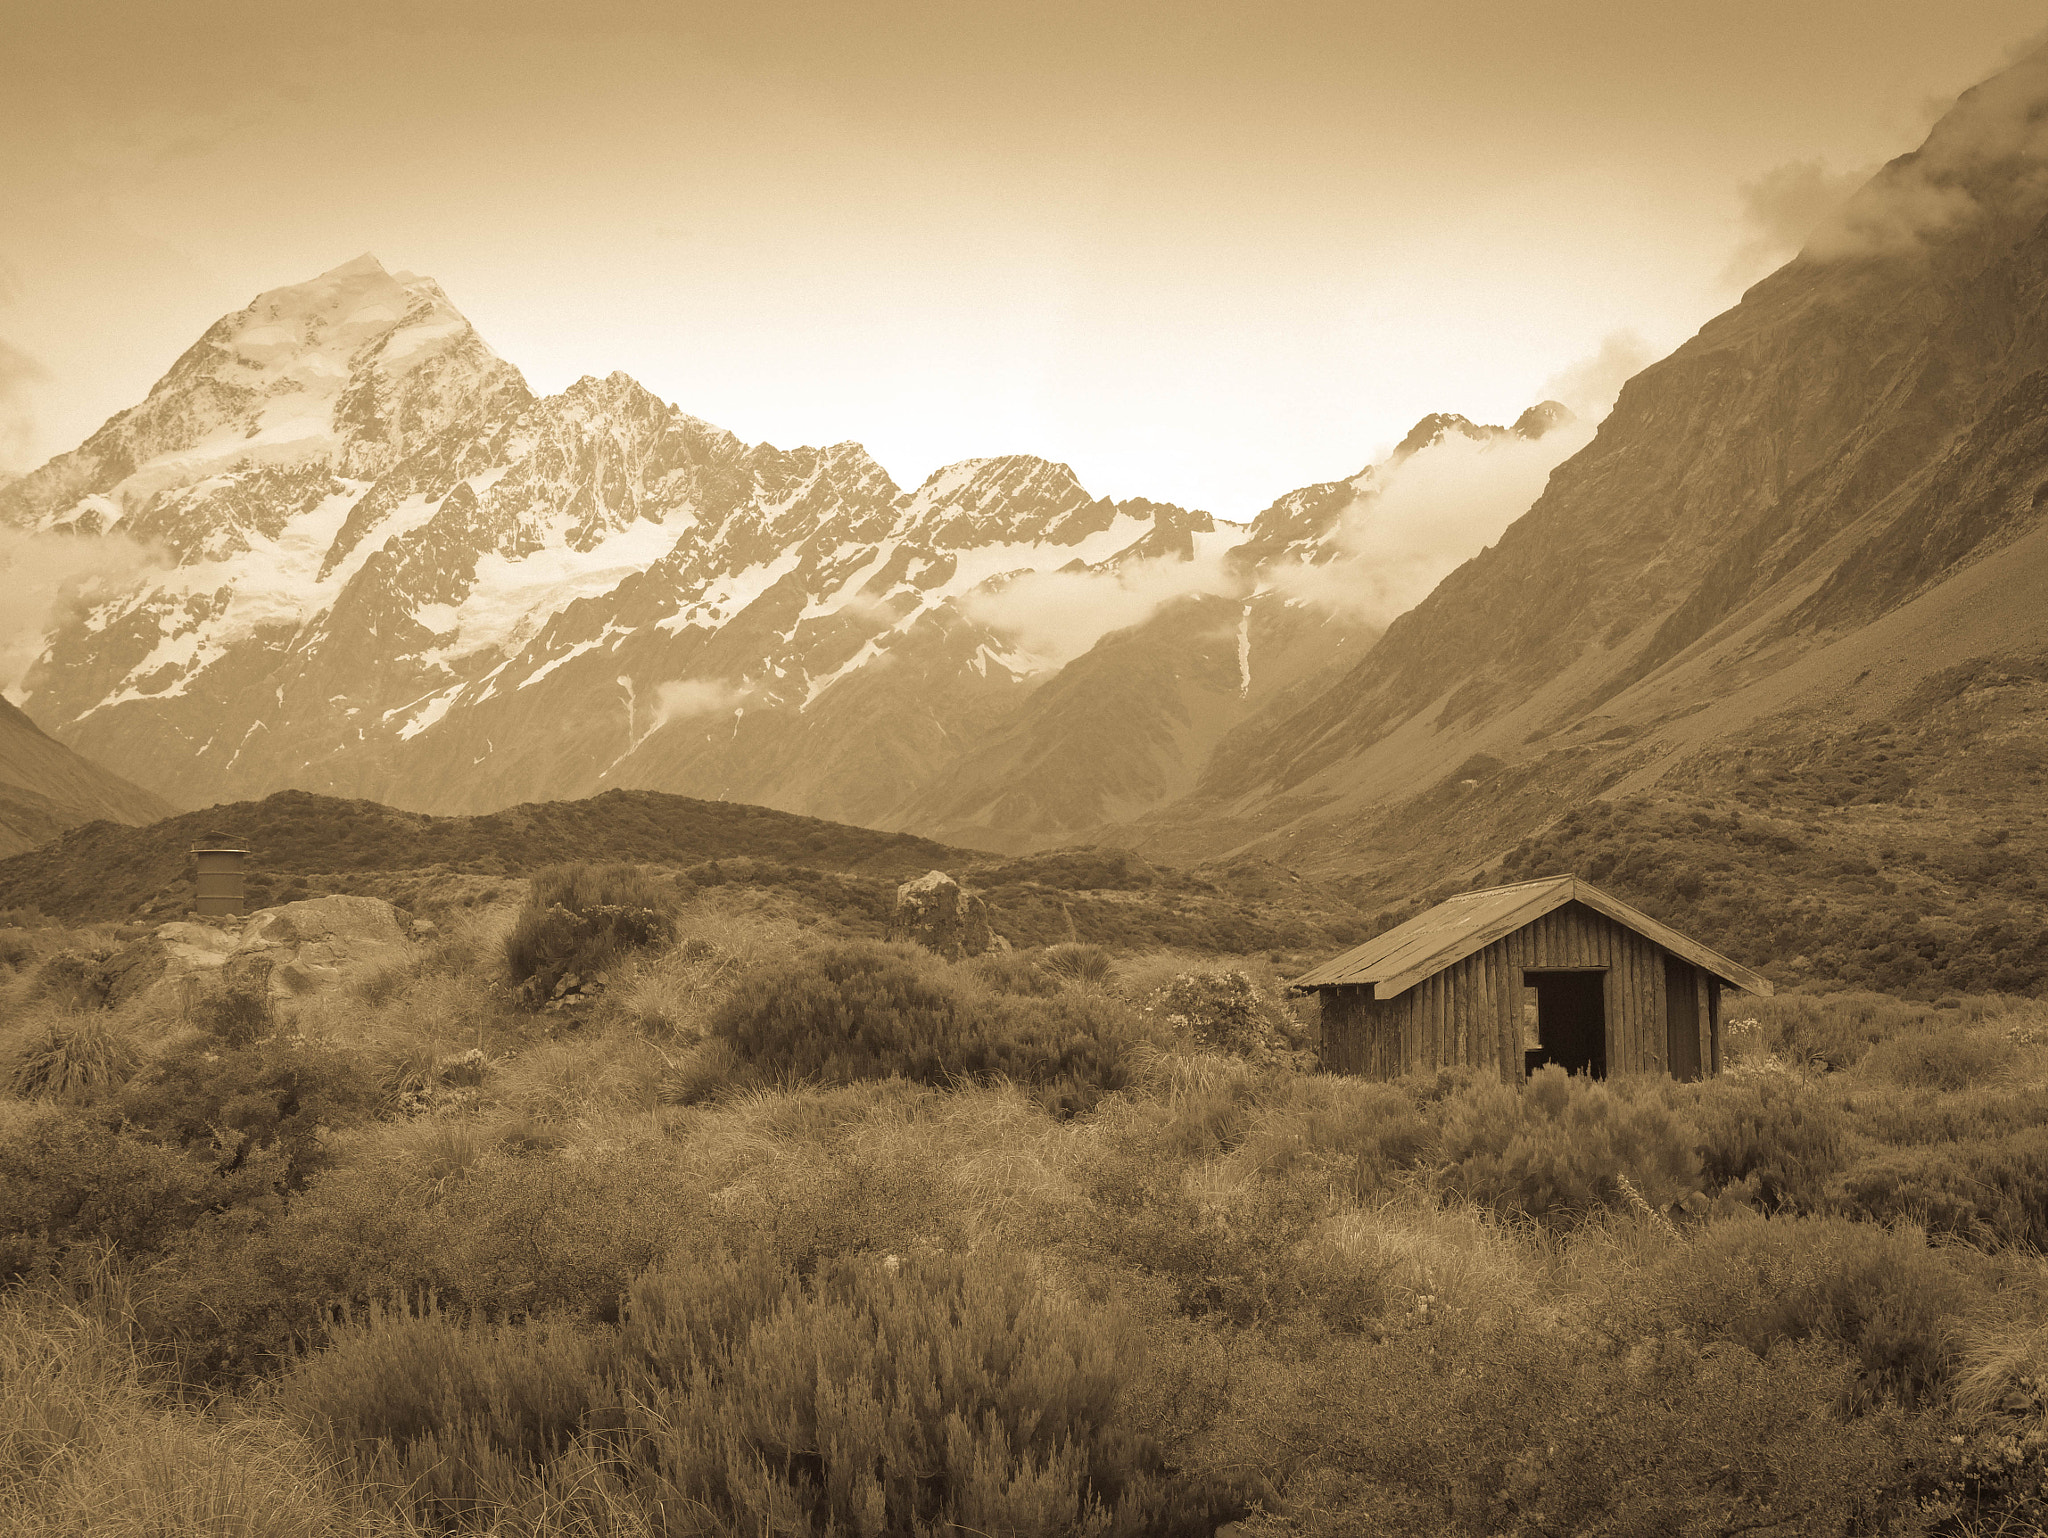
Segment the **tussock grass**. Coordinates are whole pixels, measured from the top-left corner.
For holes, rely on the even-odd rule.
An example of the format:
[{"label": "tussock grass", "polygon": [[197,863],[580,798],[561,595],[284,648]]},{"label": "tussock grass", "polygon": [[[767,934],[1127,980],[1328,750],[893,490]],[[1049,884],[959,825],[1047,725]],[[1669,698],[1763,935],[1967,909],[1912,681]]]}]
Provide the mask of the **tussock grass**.
[{"label": "tussock grass", "polygon": [[230,1413],[219,1416],[167,1402],[149,1388],[141,1364],[116,1331],[84,1311],[54,1309],[14,1300],[0,1305],[0,1530],[26,1538],[128,1538],[329,1538],[399,1532],[398,1525],[350,1512],[314,1449],[275,1417]]},{"label": "tussock grass", "polygon": [[101,1012],[74,1011],[46,1003],[25,1022],[9,1054],[5,1080],[10,1093],[23,1098],[49,1097],[66,1100],[85,1100],[116,1088],[134,1074],[142,1056],[130,1037]]}]

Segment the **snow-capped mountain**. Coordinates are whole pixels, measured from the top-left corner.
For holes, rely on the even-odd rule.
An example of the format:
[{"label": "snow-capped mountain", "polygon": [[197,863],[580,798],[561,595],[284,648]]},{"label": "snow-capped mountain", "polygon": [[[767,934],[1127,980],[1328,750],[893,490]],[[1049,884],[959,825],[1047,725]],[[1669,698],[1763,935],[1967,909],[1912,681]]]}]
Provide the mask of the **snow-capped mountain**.
[{"label": "snow-capped mountain", "polygon": [[[200,804],[294,786],[436,811],[474,811],[626,785],[737,799],[877,826],[929,828],[1007,848],[1058,840],[1186,790],[1214,741],[1305,678],[1351,657],[1378,629],[1302,601],[1279,577],[1331,559],[1342,524],[1370,504],[1385,466],[1283,498],[1248,527],[1164,504],[1091,497],[1066,466],[1024,456],[961,462],[905,492],[855,443],[790,450],[744,443],[613,374],[537,399],[431,283],[363,257],[307,283],[270,292],[214,325],[149,394],[74,450],[0,491],[0,521],[47,535],[134,541],[154,564],[131,588],[63,619],[25,686],[59,738],[179,803]],[[1427,418],[1390,464],[1450,434],[1477,440],[1516,431]],[[1074,609],[1064,627],[1019,622],[1044,589]]]}]

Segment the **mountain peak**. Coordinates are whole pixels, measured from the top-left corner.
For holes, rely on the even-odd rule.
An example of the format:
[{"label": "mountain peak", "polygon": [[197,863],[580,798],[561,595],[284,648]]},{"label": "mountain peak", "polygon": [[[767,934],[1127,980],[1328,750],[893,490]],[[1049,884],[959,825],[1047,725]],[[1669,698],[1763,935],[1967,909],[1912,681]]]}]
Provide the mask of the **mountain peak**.
[{"label": "mountain peak", "polygon": [[388,271],[374,253],[364,252],[355,258],[326,271],[315,280],[345,278],[366,275],[389,276]]},{"label": "mountain peak", "polygon": [[1509,431],[1524,439],[1535,440],[1558,428],[1570,425],[1578,419],[1577,414],[1559,401],[1545,400],[1530,407],[1517,418]]}]

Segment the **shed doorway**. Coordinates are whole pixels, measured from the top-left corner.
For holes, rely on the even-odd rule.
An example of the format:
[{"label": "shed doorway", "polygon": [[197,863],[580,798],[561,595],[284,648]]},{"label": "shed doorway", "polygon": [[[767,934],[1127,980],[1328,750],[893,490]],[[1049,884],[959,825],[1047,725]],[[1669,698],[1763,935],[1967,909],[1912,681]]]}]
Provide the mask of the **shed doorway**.
[{"label": "shed doorway", "polygon": [[1525,1073],[1549,1064],[1602,1079],[1606,1072],[1606,1025],[1604,1001],[1604,970],[1524,971],[1524,986],[1535,994],[1537,1048],[1525,1052]]}]

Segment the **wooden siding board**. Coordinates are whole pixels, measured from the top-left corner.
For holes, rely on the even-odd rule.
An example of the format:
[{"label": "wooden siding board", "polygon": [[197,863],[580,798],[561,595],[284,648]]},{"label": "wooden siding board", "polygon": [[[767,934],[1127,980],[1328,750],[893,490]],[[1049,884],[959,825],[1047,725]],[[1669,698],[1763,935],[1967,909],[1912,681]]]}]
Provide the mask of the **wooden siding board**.
[{"label": "wooden siding board", "polygon": [[1471,1032],[1472,968],[1468,958],[1454,969],[1452,987],[1452,1000],[1456,1039],[1456,1061],[1462,1065],[1471,1063]]},{"label": "wooden siding board", "polygon": [[1715,1067],[1712,1055],[1712,1036],[1705,973],[1696,973],[1695,1000],[1699,1038],[1699,1059],[1702,1079],[1712,1076]]}]

